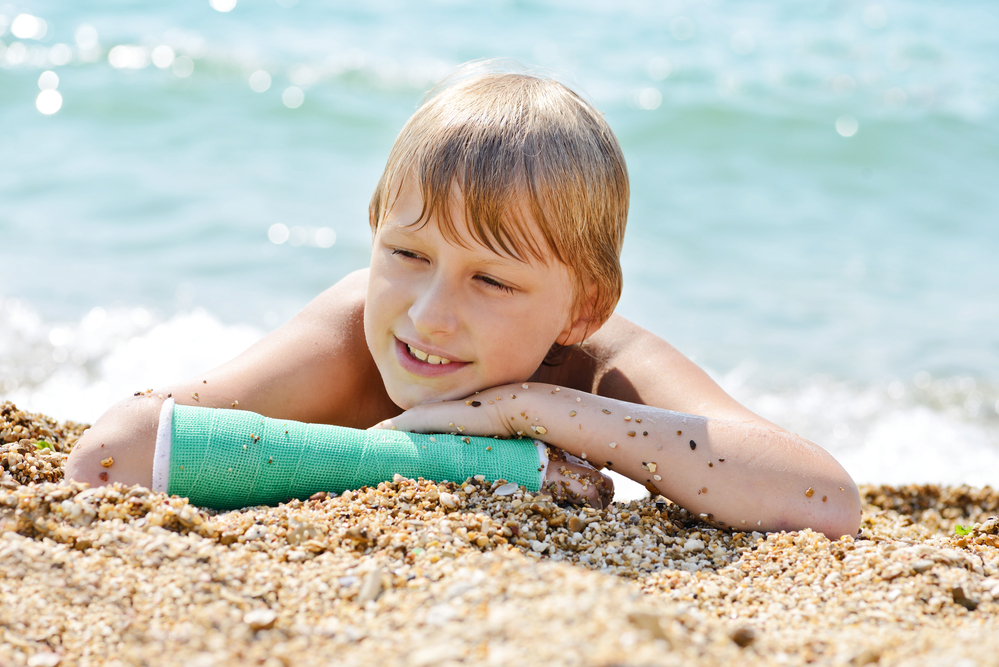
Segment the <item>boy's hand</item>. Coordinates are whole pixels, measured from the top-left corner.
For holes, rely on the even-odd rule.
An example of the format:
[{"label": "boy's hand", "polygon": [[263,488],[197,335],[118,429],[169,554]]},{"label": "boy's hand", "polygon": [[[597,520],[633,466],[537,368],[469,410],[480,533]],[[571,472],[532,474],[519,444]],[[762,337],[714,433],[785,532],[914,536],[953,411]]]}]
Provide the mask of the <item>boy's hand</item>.
[{"label": "boy's hand", "polygon": [[[505,385],[480,392],[461,400],[422,404],[414,407],[397,416],[377,424],[371,429],[391,429],[419,433],[460,433],[465,435],[489,437],[493,436],[514,437],[521,435],[544,440],[537,432],[522,424],[518,424],[506,415],[517,412],[516,390],[522,385]],[[520,410],[527,408],[526,403]]]}]

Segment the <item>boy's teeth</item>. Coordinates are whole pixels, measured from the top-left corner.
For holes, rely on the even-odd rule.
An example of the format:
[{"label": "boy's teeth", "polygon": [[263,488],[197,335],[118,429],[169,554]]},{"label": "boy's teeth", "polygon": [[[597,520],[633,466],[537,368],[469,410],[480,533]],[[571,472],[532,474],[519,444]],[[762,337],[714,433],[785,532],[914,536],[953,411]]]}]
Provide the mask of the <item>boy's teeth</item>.
[{"label": "boy's teeth", "polygon": [[409,351],[411,355],[420,360],[433,365],[452,363],[449,359],[443,358],[436,355],[429,355],[425,352],[409,345],[407,345]]}]

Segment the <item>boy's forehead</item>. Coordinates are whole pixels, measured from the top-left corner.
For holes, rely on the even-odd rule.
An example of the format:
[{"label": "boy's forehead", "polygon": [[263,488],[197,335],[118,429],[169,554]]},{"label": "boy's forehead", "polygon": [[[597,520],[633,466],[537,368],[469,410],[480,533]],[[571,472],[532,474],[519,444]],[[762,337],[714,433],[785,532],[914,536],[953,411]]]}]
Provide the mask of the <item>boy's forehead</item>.
[{"label": "boy's forehead", "polygon": [[450,220],[440,220],[440,215],[424,208],[424,201],[415,178],[408,177],[394,190],[396,195],[389,203],[388,210],[380,226],[388,226],[398,233],[417,236],[427,233],[430,227],[439,232],[449,244],[462,249],[487,251],[504,262],[513,261],[530,265],[540,264],[551,265],[555,259],[554,255],[544,242],[540,226],[531,212],[531,207],[522,196],[514,196],[501,204],[504,210],[500,218],[501,230],[510,238],[527,235],[533,237],[527,242],[536,248],[537,252],[518,253],[516,246],[525,244],[508,243],[504,244],[495,238],[487,239],[480,236],[494,236],[480,225],[480,234],[473,231],[476,227],[466,206],[464,194],[456,181],[452,186],[440,211]]}]

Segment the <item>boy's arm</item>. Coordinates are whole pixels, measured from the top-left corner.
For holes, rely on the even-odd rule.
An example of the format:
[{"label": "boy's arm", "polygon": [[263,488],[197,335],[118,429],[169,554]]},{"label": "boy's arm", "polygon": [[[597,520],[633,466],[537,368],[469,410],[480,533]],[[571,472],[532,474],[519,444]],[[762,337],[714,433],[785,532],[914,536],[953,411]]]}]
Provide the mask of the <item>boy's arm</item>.
[{"label": "boy's arm", "polygon": [[[315,299],[291,320],[227,363],[187,381],[129,397],[112,406],[77,442],[67,462],[66,477],[97,485],[115,482],[150,485],[157,424],[163,400],[170,395],[178,404],[248,410],[271,417],[315,423],[333,423],[362,429],[397,412],[380,385],[378,373],[363,341],[363,306],[367,279],[366,270],[349,275]],[[109,457],[114,461],[108,468],[100,464]]]},{"label": "boy's arm", "polygon": [[621,318],[615,318],[585,346],[591,351],[592,371],[580,371],[580,366],[557,369],[549,377],[562,384],[587,387],[602,395],[537,381],[491,389],[474,397],[480,405],[464,401],[419,406],[380,425],[407,430],[438,429],[452,422],[471,434],[524,433],[648,485],[703,518],[740,530],[788,530],[809,527],[833,537],[856,534],[860,521],[860,500],[855,484],[843,468],[822,448],[765,420],[734,401],[700,369],[665,342]]}]

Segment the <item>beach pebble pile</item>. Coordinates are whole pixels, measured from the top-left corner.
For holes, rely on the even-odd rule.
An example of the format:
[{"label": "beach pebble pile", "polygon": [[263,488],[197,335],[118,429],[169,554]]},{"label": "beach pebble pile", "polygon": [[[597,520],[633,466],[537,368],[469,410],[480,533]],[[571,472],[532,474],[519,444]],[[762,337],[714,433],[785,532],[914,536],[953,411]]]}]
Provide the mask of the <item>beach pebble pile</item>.
[{"label": "beach pebble pile", "polygon": [[328,664],[449,665],[999,665],[999,493],[989,488],[864,487],[864,523],[860,536],[833,541],[811,531],[769,534],[729,532],[712,527],[662,498],[612,505],[604,510],[561,506],[507,483],[474,478],[459,484],[397,478],[372,488],[220,514],[141,487],[92,487],[62,480],[63,461],[83,429],[0,404],[3,469],[0,473],[0,665],[324,665]]}]

